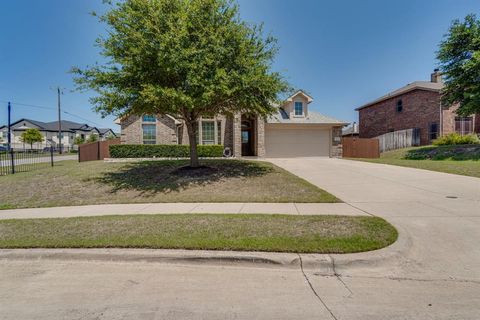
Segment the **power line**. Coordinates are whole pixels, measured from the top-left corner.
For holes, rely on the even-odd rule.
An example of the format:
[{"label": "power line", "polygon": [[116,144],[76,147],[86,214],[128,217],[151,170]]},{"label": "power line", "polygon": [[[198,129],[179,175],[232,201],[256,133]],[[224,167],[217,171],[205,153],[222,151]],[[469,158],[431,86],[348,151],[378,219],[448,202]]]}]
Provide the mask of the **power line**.
[{"label": "power line", "polygon": [[[11,104],[15,104],[16,105],[29,107],[36,108],[52,110],[57,110],[57,108],[53,107],[43,106],[39,105],[35,105],[22,103],[11,101],[4,100],[0,100],[1,103],[6,103],[11,102]],[[65,111],[61,111],[64,113],[69,115],[83,120],[91,123],[98,126],[103,126],[93,121],[82,117],[72,113]]]}]

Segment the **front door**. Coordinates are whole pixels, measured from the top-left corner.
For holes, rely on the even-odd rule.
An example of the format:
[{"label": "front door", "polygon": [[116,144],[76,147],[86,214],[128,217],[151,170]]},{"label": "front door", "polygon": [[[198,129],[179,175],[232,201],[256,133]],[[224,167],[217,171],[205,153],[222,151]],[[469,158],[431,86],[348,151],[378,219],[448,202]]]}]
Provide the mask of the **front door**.
[{"label": "front door", "polygon": [[253,130],[252,121],[248,120],[244,120],[241,124],[242,129],[241,130],[242,153],[242,156],[252,156],[254,155],[253,148]]}]

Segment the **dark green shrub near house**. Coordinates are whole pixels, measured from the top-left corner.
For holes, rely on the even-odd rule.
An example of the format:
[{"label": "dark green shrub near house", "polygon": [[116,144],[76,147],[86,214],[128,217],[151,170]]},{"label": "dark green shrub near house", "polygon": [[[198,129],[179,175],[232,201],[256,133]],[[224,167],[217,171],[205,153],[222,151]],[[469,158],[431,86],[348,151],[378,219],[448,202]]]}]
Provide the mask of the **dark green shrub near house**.
[{"label": "dark green shrub near house", "polygon": [[[189,145],[135,145],[121,144],[119,145],[109,145],[111,158],[154,158],[152,157],[161,158],[189,158]],[[224,147],[221,145],[198,145],[198,157],[222,157]]]}]

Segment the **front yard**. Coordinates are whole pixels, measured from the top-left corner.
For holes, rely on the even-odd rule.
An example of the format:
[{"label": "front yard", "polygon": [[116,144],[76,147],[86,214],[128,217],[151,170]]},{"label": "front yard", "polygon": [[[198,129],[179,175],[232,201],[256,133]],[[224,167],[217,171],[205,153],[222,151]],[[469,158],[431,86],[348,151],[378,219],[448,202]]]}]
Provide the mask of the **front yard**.
[{"label": "front yard", "polygon": [[0,208],[6,209],[11,208],[42,207],[100,204],[162,202],[340,202],[337,198],[302,179],[268,162],[233,160],[206,160],[201,163],[211,168],[197,173],[180,169],[189,163],[183,160],[170,160],[133,163],[106,163],[102,161],[84,162],[68,161],[57,162],[55,166],[17,174],[0,177]]},{"label": "front yard", "polygon": [[0,221],[0,248],[143,248],[264,251],[310,253],[346,253],[373,250],[387,246],[397,240],[397,230],[382,218],[366,216],[319,216],[212,214],[173,214],[171,215],[136,215],[66,218],[40,219],[16,219]]},{"label": "front yard", "polygon": [[455,146],[434,146],[409,148],[386,152],[382,153],[380,158],[376,159],[351,159],[356,160],[416,168],[475,177],[480,177],[480,145],[468,145],[464,146],[458,145]]}]

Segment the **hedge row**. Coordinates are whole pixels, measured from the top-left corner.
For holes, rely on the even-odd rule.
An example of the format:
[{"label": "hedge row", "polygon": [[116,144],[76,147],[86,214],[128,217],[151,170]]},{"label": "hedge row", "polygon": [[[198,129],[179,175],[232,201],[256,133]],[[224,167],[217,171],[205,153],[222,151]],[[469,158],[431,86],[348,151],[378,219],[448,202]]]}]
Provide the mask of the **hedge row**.
[{"label": "hedge row", "polygon": [[[117,145],[109,145],[110,157],[115,158],[150,158],[154,157],[161,158],[172,158],[189,157],[189,145],[134,145],[121,144]],[[222,145],[198,145],[198,157],[222,157],[224,149]]]}]

